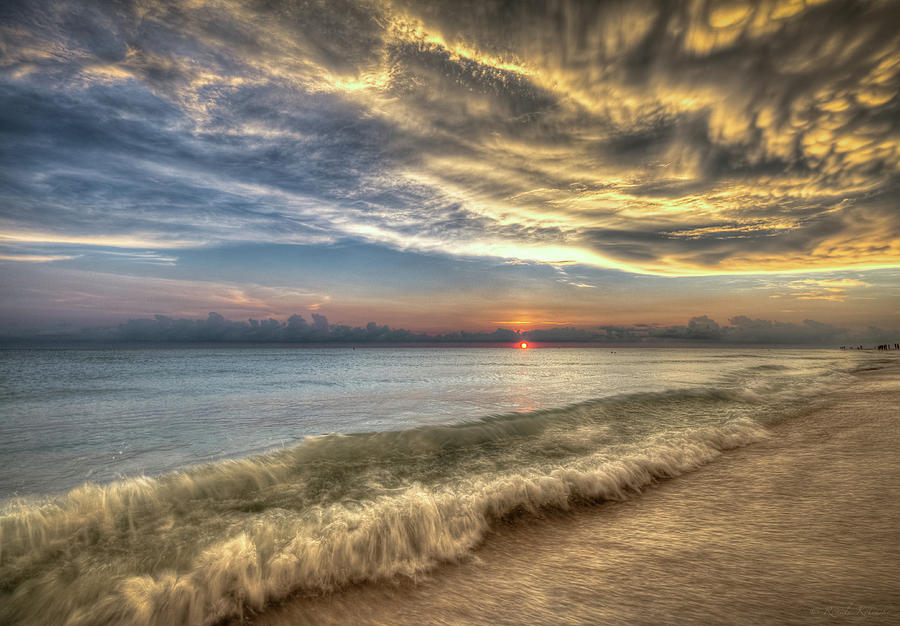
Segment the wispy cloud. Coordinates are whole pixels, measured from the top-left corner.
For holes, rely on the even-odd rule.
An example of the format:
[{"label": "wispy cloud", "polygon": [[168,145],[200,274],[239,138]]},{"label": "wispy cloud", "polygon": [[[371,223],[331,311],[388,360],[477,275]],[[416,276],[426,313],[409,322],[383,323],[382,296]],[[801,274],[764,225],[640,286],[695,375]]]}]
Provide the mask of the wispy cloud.
[{"label": "wispy cloud", "polygon": [[70,319],[82,322],[93,320],[109,321],[147,314],[148,304],[153,309],[149,312],[191,317],[205,316],[211,308],[238,319],[252,317],[284,317],[295,311],[316,310],[331,299],[328,294],[300,289],[286,285],[275,286],[215,281],[172,279],[62,269],[49,273],[41,273],[38,281],[25,274],[6,276],[4,288],[15,297],[6,300],[0,308],[0,316],[8,319],[20,317],[27,313],[30,320],[55,319]]},{"label": "wispy cloud", "polygon": [[849,291],[854,289],[871,287],[871,283],[851,278],[843,278],[839,279],[803,279],[790,281],[785,286],[794,291],[784,295],[801,300],[818,300],[843,302],[850,296]]},{"label": "wispy cloud", "polygon": [[64,260],[69,260],[77,257],[73,255],[47,255],[25,254],[0,254],[0,260],[20,262],[34,262],[43,263]]}]

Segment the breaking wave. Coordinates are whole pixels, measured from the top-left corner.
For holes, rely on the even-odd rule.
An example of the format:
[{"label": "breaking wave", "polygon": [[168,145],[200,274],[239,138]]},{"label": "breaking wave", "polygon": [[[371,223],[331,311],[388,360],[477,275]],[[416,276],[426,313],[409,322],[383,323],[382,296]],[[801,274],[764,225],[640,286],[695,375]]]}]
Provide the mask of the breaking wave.
[{"label": "breaking wave", "polygon": [[247,459],[218,462],[152,478],[141,477],[104,485],[86,484],[56,499],[9,501],[0,519],[0,623],[66,623],[207,624],[245,615],[289,594],[330,591],[348,584],[418,573],[467,555],[499,519],[544,508],[628,498],[659,479],[676,476],[713,460],[723,451],[763,439],[768,431],[751,417],[764,409],[755,399],[728,391],[708,390],[620,396],[548,411],[490,417],[471,423],[399,431],[313,437],[294,447]]}]

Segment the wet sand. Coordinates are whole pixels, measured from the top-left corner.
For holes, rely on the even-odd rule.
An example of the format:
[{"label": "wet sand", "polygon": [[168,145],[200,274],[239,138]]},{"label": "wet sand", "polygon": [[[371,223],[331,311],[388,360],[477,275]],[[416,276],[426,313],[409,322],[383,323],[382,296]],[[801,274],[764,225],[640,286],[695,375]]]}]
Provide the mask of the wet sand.
[{"label": "wet sand", "polygon": [[900,623],[900,371],[895,360],[886,369],[861,373],[852,389],[834,396],[827,406],[773,427],[771,439],[726,454],[698,470],[664,482],[629,501],[545,513],[542,518],[522,516],[494,531],[467,562],[443,565],[420,579],[361,585],[331,595],[293,598],[255,617],[256,624],[513,624],[716,623],[739,624]]}]

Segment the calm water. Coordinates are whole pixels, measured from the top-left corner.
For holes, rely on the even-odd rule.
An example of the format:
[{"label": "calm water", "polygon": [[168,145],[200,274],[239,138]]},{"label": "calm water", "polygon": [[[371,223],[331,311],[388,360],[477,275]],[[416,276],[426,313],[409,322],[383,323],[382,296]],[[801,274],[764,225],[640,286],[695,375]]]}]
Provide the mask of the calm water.
[{"label": "calm water", "polygon": [[464,422],[488,415],[556,408],[592,399],[639,392],[707,388],[752,390],[756,388],[798,389],[855,363],[859,355],[829,351],[796,351],[601,349],[400,349],[190,348],[186,349],[0,350],[0,497],[59,492],[88,481],[105,482],[128,476],[152,475],[183,466],[245,455],[294,444],[310,435],[408,429],[417,426]]},{"label": "calm water", "polygon": [[291,595],[328,593],[357,583],[415,576],[468,556],[502,520],[542,509],[565,509],[574,504],[627,500],[655,482],[705,465],[728,450],[761,441],[853,385],[860,371],[886,366],[885,355],[834,351],[621,349],[228,349],[7,350],[0,352],[2,493],[8,499],[0,512],[0,622],[194,624],[236,618]]}]

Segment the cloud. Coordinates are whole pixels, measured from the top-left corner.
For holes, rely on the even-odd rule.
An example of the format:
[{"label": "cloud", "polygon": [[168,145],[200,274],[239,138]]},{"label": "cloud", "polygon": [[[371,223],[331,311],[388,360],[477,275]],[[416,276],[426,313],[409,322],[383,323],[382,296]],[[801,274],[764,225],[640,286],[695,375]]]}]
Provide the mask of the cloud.
[{"label": "cloud", "polygon": [[[475,332],[461,331],[436,334],[416,333],[370,322],[364,327],[330,323],[324,315],[312,312],[309,321],[301,314],[293,314],[283,321],[274,318],[233,321],[216,312],[200,318],[174,318],[162,315],[131,319],[114,327],[96,327],[79,330],[27,332],[0,337],[7,343],[38,341],[89,341],[157,343],[226,343],[230,344],[265,343],[336,343],[340,344],[407,343],[511,343],[523,340],[542,342],[624,343],[654,345],[669,343],[768,345],[809,345],[833,348],[840,344],[889,342],[899,332],[870,327],[862,332],[852,332],[847,329],[808,319],[799,324],[738,316],[731,318],[728,326],[722,326],[706,315],[693,317],[686,326],[637,325],[578,328],[567,326],[527,331],[498,328],[492,332]],[[505,321],[503,325],[517,325],[517,321]]]},{"label": "cloud", "polygon": [[[857,339],[860,335],[847,329],[809,319],[805,320],[800,324],[762,319],[756,319],[741,315],[730,318],[728,326],[722,326],[705,315],[692,319],[687,326],[674,326],[649,329],[650,337],[686,340],[697,340],[736,344],[807,345],[830,347]],[[881,331],[885,334],[897,331]]]},{"label": "cloud", "polygon": [[805,279],[789,281],[785,286],[794,291],[785,295],[801,300],[820,300],[844,302],[849,295],[849,291],[854,289],[871,287],[871,283],[851,278],[842,278],[840,279]]},{"label": "cloud", "polygon": [[46,242],[95,240],[100,245],[143,242],[152,250],[238,242],[325,243],[350,238],[399,249],[552,263],[561,260],[639,273],[693,275],[898,267],[900,215],[896,210],[900,161],[900,6],[883,2],[760,3],[611,1],[512,4],[500,1],[269,3],[222,1],[117,3],[115,11],[92,1],[11,3],[2,17],[4,46],[0,56],[0,134],[0,225],[7,236]]},{"label": "cloud", "polygon": [[[5,272],[2,281],[3,291],[11,295],[0,306],[0,318],[7,320],[26,320],[35,325],[62,319],[83,325],[118,321],[125,318],[144,314],[148,307],[171,315],[195,317],[204,313],[205,308],[215,308],[229,316],[237,318],[282,316],[296,310],[313,310],[331,299],[328,294],[285,285],[273,286],[215,281],[189,280],[66,269],[55,269],[42,272]],[[134,263],[136,259],[128,259],[127,263]]]},{"label": "cloud", "polygon": [[43,263],[64,260],[69,260],[77,257],[68,255],[47,255],[25,254],[0,254],[0,260],[6,261],[23,262],[34,262]]}]

